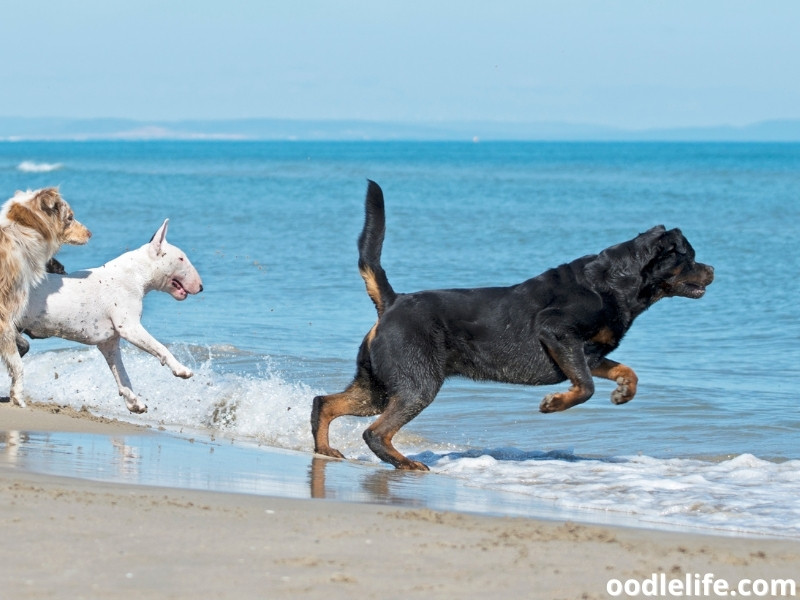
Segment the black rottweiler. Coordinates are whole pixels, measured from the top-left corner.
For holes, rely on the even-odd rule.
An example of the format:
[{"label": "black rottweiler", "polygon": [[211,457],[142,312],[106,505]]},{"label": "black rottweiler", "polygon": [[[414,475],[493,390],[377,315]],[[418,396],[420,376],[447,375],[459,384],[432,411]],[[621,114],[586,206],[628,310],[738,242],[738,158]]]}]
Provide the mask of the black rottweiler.
[{"label": "black rottweiler", "polygon": [[378,457],[399,469],[428,470],[426,465],[403,456],[392,446],[392,436],[433,401],[447,376],[462,375],[473,379],[532,385],[554,384],[568,379],[572,385],[567,391],[547,395],[540,404],[541,413],[562,411],[588,400],[594,394],[593,376],[609,379],[618,383],[610,398],[615,405],[629,402],[636,393],[637,377],[631,368],[605,358],[620,342],[636,317],[661,298],[677,296],[699,299],[713,279],[713,267],[695,262],[695,251],[679,230],[657,226],[631,240],[547,271],[537,277],[509,287],[440,290],[401,294],[394,292],[379,261],[386,228],[382,188],[370,180],[367,191],[364,227],[359,239],[359,269],[379,317],[360,346],[355,379],[343,392],[314,398],[311,423],[316,453],[343,459],[343,455],[329,445],[329,426],[332,420],[343,415],[369,416],[382,415],[362,434],[368,446]]}]

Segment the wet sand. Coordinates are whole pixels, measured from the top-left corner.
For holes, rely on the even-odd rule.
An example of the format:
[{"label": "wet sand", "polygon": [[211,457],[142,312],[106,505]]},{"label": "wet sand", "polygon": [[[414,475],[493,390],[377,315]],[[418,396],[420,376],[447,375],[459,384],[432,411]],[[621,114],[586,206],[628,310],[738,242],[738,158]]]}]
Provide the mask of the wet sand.
[{"label": "wet sand", "polygon": [[[421,497],[437,495],[437,476],[396,474],[388,469],[321,460],[297,453],[263,451],[263,459],[251,467],[255,486],[229,482],[225,488],[239,493],[214,491],[202,481],[202,462],[192,458],[195,470],[186,483],[165,456],[174,451],[162,433],[55,407],[18,408],[0,403],[0,525],[4,540],[0,550],[0,597],[20,599],[51,598],[487,598],[608,598],[607,581],[644,580],[662,572],[669,581],[709,573],[734,585],[741,579],[796,578],[800,561],[800,541],[722,537],[515,517],[492,517],[432,509]],[[113,471],[78,474],[99,480],[58,477],[60,454],[91,455],[94,447],[114,449]],[[223,446],[179,441],[208,458],[224,455]],[[146,485],[149,468],[169,473],[167,479]],[[425,486],[405,495],[402,485]],[[150,444],[159,451],[135,456]]]}]

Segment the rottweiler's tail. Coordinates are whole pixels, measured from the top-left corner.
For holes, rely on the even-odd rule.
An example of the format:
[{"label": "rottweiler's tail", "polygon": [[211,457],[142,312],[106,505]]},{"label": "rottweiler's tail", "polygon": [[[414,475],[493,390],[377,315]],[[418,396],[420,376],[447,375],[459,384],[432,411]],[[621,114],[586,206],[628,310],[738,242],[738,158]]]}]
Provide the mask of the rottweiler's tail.
[{"label": "rottweiler's tail", "polygon": [[365,220],[363,229],[358,240],[359,258],[359,271],[366,284],[367,293],[375,304],[379,319],[387,307],[393,303],[397,296],[390,284],[380,262],[382,248],[385,232],[385,217],[383,193],[379,185],[369,179],[365,205]]}]

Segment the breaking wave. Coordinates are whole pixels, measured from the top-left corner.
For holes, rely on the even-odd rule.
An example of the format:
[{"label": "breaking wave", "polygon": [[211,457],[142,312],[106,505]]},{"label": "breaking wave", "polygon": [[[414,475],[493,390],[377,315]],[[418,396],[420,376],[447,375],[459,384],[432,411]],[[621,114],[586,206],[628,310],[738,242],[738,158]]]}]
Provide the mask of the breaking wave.
[{"label": "breaking wave", "polygon": [[59,170],[63,168],[63,163],[50,163],[27,161],[22,161],[17,167],[18,171],[29,173],[46,173]]}]

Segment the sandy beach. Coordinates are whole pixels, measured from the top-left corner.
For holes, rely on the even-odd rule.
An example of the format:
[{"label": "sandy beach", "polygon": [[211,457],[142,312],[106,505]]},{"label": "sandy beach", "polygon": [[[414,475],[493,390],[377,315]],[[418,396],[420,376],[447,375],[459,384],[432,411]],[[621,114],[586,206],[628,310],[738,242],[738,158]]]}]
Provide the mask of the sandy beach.
[{"label": "sandy beach", "polygon": [[[0,552],[0,587],[2,598],[391,598],[410,597],[433,598],[610,598],[608,582],[675,580],[703,587],[701,578],[710,573],[734,587],[741,580],[796,579],[800,562],[800,541],[722,537],[521,518],[496,518],[418,508],[310,499],[296,499],[100,482],[33,473],[7,460],[0,460],[0,520],[5,539]],[[93,418],[88,413],[41,405],[23,409],[0,403],[0,459],[12,452],[20,432],[71,431],[113,436],[163,434],[120,422]]]}]

